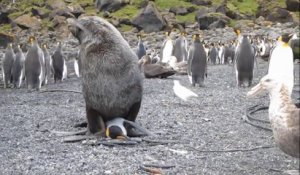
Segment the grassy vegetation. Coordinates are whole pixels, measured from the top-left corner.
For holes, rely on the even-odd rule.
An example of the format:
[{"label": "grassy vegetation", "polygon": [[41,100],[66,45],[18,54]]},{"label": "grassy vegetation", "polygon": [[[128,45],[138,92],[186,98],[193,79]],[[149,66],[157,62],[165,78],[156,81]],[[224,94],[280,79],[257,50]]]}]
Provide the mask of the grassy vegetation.
[{"label": "grassy vegetation", "polygon": [[112,16],[119,18],[130,18],[130,19],[134,17],[138,12],[139,10],[137,6],[133,5],[127,5],[123,8],[121,9],[123,10],[119,10],[113,13],[112,12]]},{"label": "grassy vegetation", "polygon": [[195,17],[196,13],[194,12],[192,13],[190,13],[186,15],[182,16],[178,15],[176,16],[176,20],[179,22],[189,22],[194,23],[195,21]]},{"label": "grassy vegetation", "polygon": [[0,25],[0,32],[5,33],[11,30],[11,25],[9,24],[3,24],[5,25]]},{"label": "grassy vegetation", "polygon": [[177,7],[181,6],[184,7],[188,7],[195,6],[193,7],[197,8],[199,7],[183,0],[171,0],[173,1],[169,0],[155,0],[155,3],[158,8],[158,9],[163,10],[167,10],[172,7],[176,6]]},{"label": "grassy vegetation", "polygon": [[128,25],[121,25],[120,29],[122,32],[126,32],[132,30],[132,26]]},{"label": "grassy vegetation", "polygon": [[43,19],[41,22],[41,27],[44,29],[48,28],[52,28],[53,26],[52,27],[52,22],[47,19]]}]

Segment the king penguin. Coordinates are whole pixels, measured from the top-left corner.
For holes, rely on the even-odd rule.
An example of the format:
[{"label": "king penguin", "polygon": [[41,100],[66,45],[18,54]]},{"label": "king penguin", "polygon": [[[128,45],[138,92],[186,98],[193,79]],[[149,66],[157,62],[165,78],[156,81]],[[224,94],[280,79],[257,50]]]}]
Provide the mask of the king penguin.
[{"label": "king penguin", "polygon": [[22,50],[21,51],[20,45],[18,45],[16,51],[15,60],[12,67],[12,82],[14,86],[14,88],[20,88],[22,81],[22,80],[24,76],[24,67],[25,57]]},{"label": "king penguin", "polygon": [[77,53],[76,58],[74,60],[74,67],[75,73],[78,78],[80,77],[80,73],[81,67],[79,56],[80,56],[80,49]]},{"label": "king penguin", "polygon": [[62,43],[58,41],[56,49],[53,55],[52,56],[52,60],[54,72],[54,82],[61,81],[65,78],[66,78],[66,73],[67,69],[64,57],[62,51]]},{"label": "king penguin", "polygon": [[12,82],[12,75],[11,73],[13,65],[15,58],[15,54],[13,48],[12,43],[9,43],[5,53],[4,58],[2,65],[2,72],[4,83],[4,88],[7,88],[10,82],[11,84]]},{"label": "king penguin", "polygon": [[45,84],[44,82],[45,85],[48,84],[49,78],[50,80],[52,70],[50,69],[52,69],[51,66],[52,63],[51,62],[50,53],[49,53],[47,44],[44,43],[42,46],[42,48],[45,60],[45,82],[44,80]]},{"label": "king penguin", "polygon": [[177,58],[177,62],[186,61],[187,61],[187,57],[188,53],[187,54],[188,49],[187,51],[188,43],[186,37],[186,32],[182,31],[184,32],[181,32],[179,37],[175,40],[174,52],[173,55],[174,56]]},{"label": "king penguin", "polygon": [[171,56],[172,56],[174,47],[173,42],[173,41],[170,35],[171,33],[171,31],[169,31],[165,33],[166,37],[166,38],[163,43],[161,53],[162,54],[161,57],[162,58],[161,61],[163,63],[168,63]]},{"label": "king penguin", "polygon": [[268,76],[280,82],[282,82],[287,86],[289,95],[293,94],[292,93],[294,82],[294,71],[293,56],[293,52],[291,48],[288,43],[291,36],[287,34],[284,34],[278,38],[278,41],[276,46],[273,50],[270,57],[269,67],[268,72]]},{"label": "king penguin", "polygon": [[31,46],[28,50],[25,59],[25,76],[27,88],[29,90],[35,89],[39,90],[41,87],[42,83],[44,80],[44,73],[45,69],[44,64],[45,66],[44,59],[44,55],[40,47],[39,46],[37,41],[35,37],[31,36],[29,38],[29,42],[31,45]]},{"label": "king penguin", "polygon": [[218,57],[218,51],[214,44],[215,43],[211,43],[211,48],[209,52],[209,59],[211,63],[211,64],[215,65]]},{"label": "king penguin", "polygon": [[138,59],[141,59],[145,54],[146,56],[146,51],[145,47],[141,38],[141,35],[139,34],[137,35],[138,39],[138,45],[136,51],[136,53],[138,57]]},{"label": "king penguin", "polygon": [[243,82],[248,82],[248,86],[250,87],[252,83],[253,75],[254,64],[255,54],[253,50],[252,46],[247,36],[245,36],[241,35],[241,33],[239,29],[235,29],[235,34],[236,32],[238,39],[237,37],[238,43],[235,52],[235,66],[237,83],[238,87],[240,87],[245,83]]},{"label": "king penguin", "polygon": [[198,34],[194,34],[193,37],[193,41],[188,53],[188,76],[192,86],[194,86],[198,83],[200,87],[204,86],[204,79],[207,74],[207,59],[205,51],[203,46],[200,40],[200,35]]}]

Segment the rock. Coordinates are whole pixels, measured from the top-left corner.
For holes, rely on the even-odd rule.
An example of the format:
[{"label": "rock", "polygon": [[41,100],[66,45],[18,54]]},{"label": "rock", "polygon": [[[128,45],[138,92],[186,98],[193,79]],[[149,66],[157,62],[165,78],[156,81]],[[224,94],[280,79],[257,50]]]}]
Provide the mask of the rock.
[{"label": "rock", "polygon": [[41,25],[41,24],[40,20],[33,16],[34,17],[32,17],[27,14],[23,14],[25,15],[22,15],[16,18],[14,21],[17,25],[23,29],[27,29],[30,28],[35,29],[39,29]]},{"label": "rock", "polygon": [[66,20],[67,18],[63,16],[55,16],[52,21],[53,28],[54,27],[58,27],[56,26],[62,25],[66,23]]},{"label": "rock", "polygon": [[34,7],[31,9],[32,16],[33,15],[34,16],[38,16],[42,19],[49,17],[49,12],[46,12],[38,8]]},{"label": "rock", "polygon": [[68,5],[67,8],[69,11],[71,13],[77,18],[82,14],[84,13],[84,9],[79,5],[78,4],[76,5]]},{"label": "rock", "polygon": [[[215,22],[216,22],[212,27],[219,26],[217,27],[222,26],[223,22],[225,22],[225,26],[229,21],[230,19],[224,15],[220,13],[208,13],[200,16],[196,16],[196,21],[197,21],[200,28],[200,30],[205,30],[209,29],[209,26]],[[221,21],[219,20],[223,20]]]},{"label": "rock", "polygon": [[290,11],[300,11],[300,1],[298,0],[287,0],[285,1],[287,8],[287,10]]},{"label": "rock", "polygon": [[15,38],[12,34],[6,33],[4,33],[0,32],[0,48],[4,48],[3,49],[7,47],[8,43],[12,42],[16,39]]},{"label": "rock", "polygon": [[277,7],[279,8],[276,8],[270,12],[266,18],[268,20],[274,22],[279,22],[283,23],[288,22],[292,22],[293,20],[293,19],[290,13],[285,9],[281,8]]},{"label": "rock", "polygon": [[221,19],[219,20],[218,20],[214,22],[208,26],[208,29],[223,28],[226,26],[227,23],[228,22],[222,19]]},{"label": "rock", "polygon": [[204,7],[201,8],[196,11],[195,19],[197,20],[197,18],[202,17],[200,16],[206,15],[206,14],[211,12],[212,11],[208,8]]},{"label": "rock", "polygon": [[46,7],[50,9],[50,10],[59,9],[65,9],[66,7],[66,5],[64,1],[58,0],[47,0],[46,3]]},{"label": "rock", "polygon": [[107,11],[106,10],[103,14],[104,19],[105,18],[109,18],[110,17],[110,13]]},{"label": "rock", "polygon": [[128,18],[121,18],[120,20],[119,18],[119,23],[122,24],[128,25],[132,25],[131,20]]},{"label": "rock", "polygon": [[60,38],[64,38],[68,37],[70,32],[69,32],[67,20],[66,20],[67,18],[63,16],[55,16],[52,21],[53,28],[54,28],[56,32],[58,37]]},{"label": "rock", "polygon": [[169,10],[169,12],[171,12],[177,15],[185,15],[189,13],[187,9],[187,8],[181,6],[179,7],[171,7]]},{"label": "rock", "polygon": [[212,1],[210,0],[191,0],[190,2],[193,4],[201,6],[207,6],[212,5]]},{"label": "rock", "polygon": [[9,13],[7,12],[1,12],[0,10],[0,24],[7,24],[11,22],[11,19],[8,17]]},{"label": "rock", "polygon": [[62,9],[57,9],[53,10],[51,14],[49,16],[50,20],[54,18],[56,16],[63,16],[67,18],[75,18],[75,16],[71,13],[70,9],[66,8]]},{"label": "rock", "polygon": [[127,4],[129,4],[129,0],[96,0],[95,3],[96,8],[98,12],[101,11],[106,11],[113,12],[118,10]]},{"label": "rock", "polygon": [[153,32],[157,32],[161,30],[166,27],[166,22],[162,15],[159,13],[153,2],[149,2],[149,3],[145,8],[140,11],[136,17],[132,20],[132,24],[140,30],[142,29],[146,32],[148,33]]},{"label": "rock", "polygon": [[244,19],[243,15],[241,15],[238,11],[234,10],[232,10],[229,8],[227,3],[225,4],[226,3],[222,3],[221,5],[216,8],[216,12],[219,13],[221,13],[227,16],[232,19],[238,19],[236,20],[243,19]]}]

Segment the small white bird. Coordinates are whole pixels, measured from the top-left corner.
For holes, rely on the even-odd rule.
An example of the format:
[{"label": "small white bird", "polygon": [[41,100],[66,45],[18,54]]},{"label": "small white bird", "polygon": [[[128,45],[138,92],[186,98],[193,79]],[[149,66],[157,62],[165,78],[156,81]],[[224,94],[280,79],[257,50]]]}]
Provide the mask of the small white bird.
[{"label": "small white bird", "polygon": [[185,87],[180,84],[178,80],[174,80],[174,83],[173,90],[176,96],[177,96],[183,100],[186,101],[190,98],[193,97],[198,97],[198,95],[192,91]]}]

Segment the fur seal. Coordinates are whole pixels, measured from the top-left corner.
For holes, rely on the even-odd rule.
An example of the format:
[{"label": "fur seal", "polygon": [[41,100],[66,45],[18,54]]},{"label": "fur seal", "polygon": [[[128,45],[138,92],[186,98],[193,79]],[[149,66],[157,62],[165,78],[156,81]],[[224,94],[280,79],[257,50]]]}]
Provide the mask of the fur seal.
[{"label": "fur seal", "polygon": [[[83,89],[83,93],[86,105],[86,115],[88,126],[88,134],[105,133],[105,126],[103,129],[103,123],[118,117],[131,121],[135,121],[139,111],[142,99],[143,83],[143,77],[139,70],[137,57],[120,33],[114,26],[102,18],[95,16],[86,16],[77,20],[73,19],[68,19],[69,29],[73,35],[75,37],[79,40],[80,46],[80,54],[81,70]],[[125,127],[129,136],[134,136],[137,132],[127,125]]]},{"label": "fur seal", "polygon": [[200,87],[204,86],[204,79],[207,74],[207,59],[205,51],[203,46],[200,40],[200,35],[198,34],[194,34],[193,37],[193,42],[189,50],[188,57],[188,76],[192,86],[195,86],[197,83]]},{"label": "fur seal", "polygon": [[245,83],[243,82],[248,82],[248,87],[250,87],[252,83],[253,75],[254,64],[255,58],[254,51],[250,42],[247,36],[245,36],[241,35],[240,30],[238,29],[233,30],[235,31],[238,37],[238,44],[235,51],[235,66],[237,83],[238,87],[240,87]]},{"label": "fur seal", "polygon": [[22,80],[24,76],[24,67],[25,57],[20,47],[20,45],[18,45],[16,51],[15,59],[12,68],[12,82],[15,88],[20,88],[22,81]]},{"label": "fur seal", "polygon": [[15,54],[13,48],[12,43],[10,43],[7,48],[5,53],[4,58],[2,65],[2,72],[4,83],[4,88],[7,88],[10,82],[11,84],[12,82],[12,73],[11,73],[13,65],[15,58]]},{"label": "fur seal", "polygon": [[35,37],[31,36],[30,38],[29,36],[29,42],[31,45],[31,46],[27,52],[25,59],[25,75],[27,88],[28,90],[35,89],[39,90],[41,87],[42,83],[44,80],[44,73],[45,69],[44,64],[45,66],[44,59],[44,55],[40,47],[39,46],[37,41]]},{"label": "fur seal", "polygon": [[54,82],[61,81],[63,81],[64,78],[66,78],[66,74],[67,70],[65,69],[67,69],[64,57],[62,51],[62,43],[58,41],[56,49],[52,56],[52,63],[54,71]]},{"label": "fur seal", "polygon": [[139,66],[141,70],[141,72],[143,72],[145,77],[148,78],[166,78],[175,74],[177,72],[174,70],[169,66],[165,63],[157,63],[153,64],[151,63],[151,59],[149,55],[146,55],[140,59],[139,62]]}]

